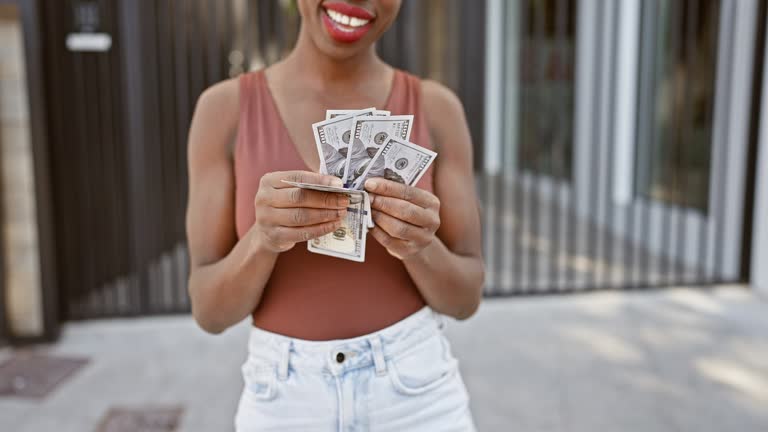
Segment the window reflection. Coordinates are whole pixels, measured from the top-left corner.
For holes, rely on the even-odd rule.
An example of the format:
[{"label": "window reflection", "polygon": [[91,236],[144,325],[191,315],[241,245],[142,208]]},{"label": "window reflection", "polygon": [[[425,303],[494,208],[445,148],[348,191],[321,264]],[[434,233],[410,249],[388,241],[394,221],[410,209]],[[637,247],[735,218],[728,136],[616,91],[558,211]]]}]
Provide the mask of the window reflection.
[{"label": "window reflection", "polygon": [[538,174],[545,174],[557,178],[570,181],[572,174],[574,75],[576,37],[575,30],[576,0],[523,0],[521,4],[519,25],[521,42],[519,107],[520,111],[519,149],[518,158],[521,169]]},{"label": "window reflection", "polygon": [[640,99],[639,126],[648,130],[638,136],[638,148],[636,193],[641,196],[706,212],[708,203],[712,133],[712,115],[714,104],[714,87],[717,52],[717,39],[720,2],[705,0],[652,0],[643,2],[642,43],[648,46],[642,47]]}]

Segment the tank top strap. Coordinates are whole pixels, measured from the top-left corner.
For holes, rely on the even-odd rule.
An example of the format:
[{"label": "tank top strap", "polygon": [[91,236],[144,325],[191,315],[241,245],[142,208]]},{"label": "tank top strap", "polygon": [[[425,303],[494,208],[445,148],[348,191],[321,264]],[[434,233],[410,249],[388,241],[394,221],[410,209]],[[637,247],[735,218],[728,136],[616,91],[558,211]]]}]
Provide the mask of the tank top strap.
[{"label": "tank top strap", "polygon": [[268,100],[269,95],[267,91],[263,70],[258,70],[240,75],[239,80],[240,114],[241,125],[244,119],[246,124],[250,123],[254,120],[254,116],[267,115],[269,111],[264,109]]},{"label": "tank top strap", "polygon": [[248,72],[240,75],[238,79],[239,85],[239,113],[238,136],[236,148],[236,152],[241,152],[248,149],[243,148],[245,143],[250,142],[249,138],[252,132],[250,127],[253,123],[254,105],[254,99],[258,99],[257,91],[254,90],[254,81],[258,72]]},{"label": "tank top strap", "polygon": [[423,108],[421,86],[421,78],[396,68],[392,91],[388,102],[387,109],[391,111],[393,115],[410,114],[414,114],[414,129],[412,133],[412,141],[424,147],[432,149],[432,144],[429,136],[427,123]]},{"label": "tank top strap", "polygon": [[271,99],[271,94],[266,82],[263,69],[243,74],[239,78],[239,100],[240,112],[238,134],[238,139],[236,145],[236,154],[240,153],[245,160],[256,155],[260,158],[277,156],[280,152],[279,143],[274,142],[282,132],[282,121],[276,112]]},{"label": "tank top strap", "polygon": [[243,73],[238,77],[239,89],[239,111],[241,117],[247,112],[250,104],[251,89],[253,76],[253,73]]},{"label": "tank top strap", "polygon": [[401,72],[402,80],[402,91],[404,104],[408,111],[418,116],[421,106],[421,82],[420,78],[406,72]]}]

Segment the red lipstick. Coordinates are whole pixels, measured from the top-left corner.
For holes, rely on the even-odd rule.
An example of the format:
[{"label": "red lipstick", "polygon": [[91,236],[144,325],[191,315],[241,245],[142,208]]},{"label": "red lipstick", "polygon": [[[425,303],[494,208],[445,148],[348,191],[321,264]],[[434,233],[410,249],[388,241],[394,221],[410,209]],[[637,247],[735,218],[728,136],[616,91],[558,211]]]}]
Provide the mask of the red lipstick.
[{"label": "red lipstick", "polygon": [[359,40],[365,36],[372,26],[371,22],[375,19],[375,15],[363,8],[352,5],[342,2],[327,2],[322,4],[322,20],[331,38],[338,42],[345,43],[353,43]]},{"label": "red lipstick", "polygon": [[324,2],[322,5],[323,8],[341,13],[348,16],[362,19],[371,20],[375,18],[375,15],[363,8],[346,3],[342,2]]}]

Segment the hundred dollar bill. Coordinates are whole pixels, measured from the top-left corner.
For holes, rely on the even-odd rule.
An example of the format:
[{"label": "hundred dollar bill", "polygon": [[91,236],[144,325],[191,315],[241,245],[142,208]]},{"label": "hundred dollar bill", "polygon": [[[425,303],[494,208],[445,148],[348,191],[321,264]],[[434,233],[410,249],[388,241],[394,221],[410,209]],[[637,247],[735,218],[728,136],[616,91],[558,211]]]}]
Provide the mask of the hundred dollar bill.
[{"label": "hundred dollar bill", "polygon": [[366,218],[366,224],[368,228],[372,228],[375,226],[372,217],[370,201],[368,193],[365,191],[352,190],[347,188],[338,187],[308,183],[295,182],[286,180],[281,181],[285,183],[300,188],[314,190],[323,192],[342,193],[351,197],[352,194],[363,194],[364,202],[364,215]]},{"label": "hundred dollar bill", "polygon": [[344,175],[342,179],[345,185],[350,185],[364,172],[371,160],[390,136],[406,141],[410,139],[414,116],[410,115],[379,117],[371,116],[355,117],[352,128],[352,141],[349,145]]},{"label": "hundred dollar bill", "polygon": [[362,189],[367,178],[380,177],[412,186],[416,184],[425,173],[437,155],[435,152],[410,142],[390,137],[386,143],[380,148],[363,173],[352,185],[352,189]]},{"label": "hundred dollar bill", "polygon": [[348,145],[351,140],[351,132],[352,122],[356,116],[370,116],[375,110],[373,107],[368,109],[357,111],[352,114],[341,116],[313,124],[312,127],[320,162],[320,173],[332,175],[342,178],[344,174]]},{"label": "hundred dollar bill", "polygon": [[[326,110],[326,120],[328,120],[341,116],[353,114],[362,110]],[[388,116],[392,113],[390,111],[382,110],[374,110],[373,115],[376,116]]]},{"label": "hundred dollar bill", "polygon": [[359,192],[347,188],[316,184],[311,183],[297,182],[286,180],[280,180],[284,183],[296,187],[300,188],[320,191],[324,192],[341,193],[345,193],[347,194]]},{"label": "hundred dollar bill", "polygon": [[350,196],[350,205],[342,226],[333,232],[311,240],[307,242],[307,248],[311,252],[359,262],[364,262],[365,258],[367,231],[367,219],[365,214],[368,203],[367,194],[363,194],[358,191],[348,191]]}]

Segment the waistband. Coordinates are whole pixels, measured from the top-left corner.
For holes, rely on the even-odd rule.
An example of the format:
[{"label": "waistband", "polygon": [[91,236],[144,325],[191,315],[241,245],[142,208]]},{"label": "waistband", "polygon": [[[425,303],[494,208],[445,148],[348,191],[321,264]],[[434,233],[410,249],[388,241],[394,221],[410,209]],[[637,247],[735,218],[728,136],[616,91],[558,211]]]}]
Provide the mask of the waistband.
[{"label": "waistband", "polygon": [[337,375],[349,370],[373,365],[379,373],[386,369],[386,361],[410,350],[429,338],[440,334],[445,324],[444,317],[433,310],[428,305],[420,310],[393,324],[375,332],[353,338],[322,341],[307,340],[285,336],[255,327],[251,329],[249,341],[249,359],[267,360],[277,365],[279,374],[283,378],[287,375],[289,367],[297,369],[325,370]]}]

